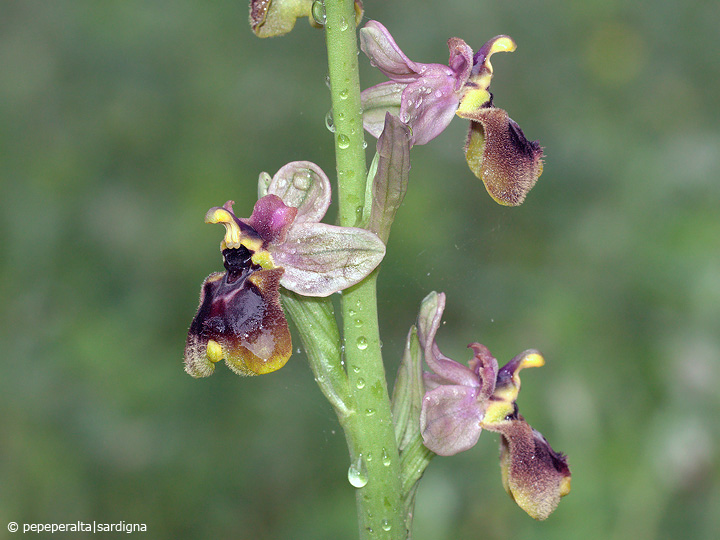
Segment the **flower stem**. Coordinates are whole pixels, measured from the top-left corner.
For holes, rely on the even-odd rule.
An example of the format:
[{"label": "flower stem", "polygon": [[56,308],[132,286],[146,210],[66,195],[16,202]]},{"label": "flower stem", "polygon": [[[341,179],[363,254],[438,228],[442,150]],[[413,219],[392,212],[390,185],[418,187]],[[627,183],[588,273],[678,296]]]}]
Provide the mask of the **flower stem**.
[{"label": "flower stem", "polygon": [[354,6],[354,0],[325,0],[326,23],[325,25],[333,119],[337,170],[339,188],[338,192],[339,210],[338,221],[340,226],[355,226],[360,222],[365,195],[366,167],[358,66],[358,53]]},{"label": "flower stem", "polygon": [[[347,440],[351,461],[349,479],[357,489],[356,498],[361,539],[378,539],[397,540],[407,538],[401,487],[399,457],[392,419],[390,403],[381,352],[377,313],[376,288],[377,270],[362,282],[343,292],[341,309],[346,363],[353,413],[341,420]],[[366,190],[366,166],[359,84],[357,38],[355,30],[354,0],[325,0],[326,36],[335,138],[339,210],[338,221],[341,226],[355,226],[364,220],[362,215]]]}]

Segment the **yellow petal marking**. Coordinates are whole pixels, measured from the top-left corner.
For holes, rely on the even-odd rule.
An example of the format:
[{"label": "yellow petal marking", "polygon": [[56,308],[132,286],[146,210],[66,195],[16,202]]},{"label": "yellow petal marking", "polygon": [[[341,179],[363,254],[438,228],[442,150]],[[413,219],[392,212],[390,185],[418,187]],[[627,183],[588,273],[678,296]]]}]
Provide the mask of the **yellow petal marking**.
[{"label": "yellow petal marking", "polygon": [[269,252],[265,250],[258,250],[252,255],[251,259],[253,263],[261,266],[262,268],[267,270],[275,268],[275,266],[271,256]]},{"label": "yellow petal marking", "polygon": [[207,357],[211,362],[216,363],[222,360],[224,356],[223,352],[222,347],[218,342],[213,340],[209,340],[206,349],[206,353]]}]

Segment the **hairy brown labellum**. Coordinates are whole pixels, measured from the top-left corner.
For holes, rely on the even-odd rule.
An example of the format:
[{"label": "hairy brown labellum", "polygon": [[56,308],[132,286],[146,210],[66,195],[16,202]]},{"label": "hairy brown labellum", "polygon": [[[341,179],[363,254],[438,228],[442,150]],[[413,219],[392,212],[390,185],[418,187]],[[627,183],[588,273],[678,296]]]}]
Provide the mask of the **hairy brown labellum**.
[{"label": "hairy brown labellum", "polygon": [[223,359],[233,371],[241,375],[255,375],[269,373],[282,367],[290,357],[292,350],[290,332],[279,300],[279,282],[283,273],[283,268],[266,270],[252,263],[248,249],[242,247],[238,249],[227,249],[223,251],[227,272],[210,274],[203,283],[198,311],[190,327],[186,343],[185,354],[186,372],[195,377],[208,376],[213,373],[215,363]]},{"label": "hairy brown labellum", "polygon": [[473,173],[483,181],[488,192],[498,203],[510,206],[518,206],[524,201],[525,197],[535,184],[542,172],[543,165],[542,161],[543,151],[537,141],[528,141],[519,126],[511,119],[503,109],[492,107],[485,107],[461,114],[461,116],[471,120],[471,124],[465,151],[468,164]]}]

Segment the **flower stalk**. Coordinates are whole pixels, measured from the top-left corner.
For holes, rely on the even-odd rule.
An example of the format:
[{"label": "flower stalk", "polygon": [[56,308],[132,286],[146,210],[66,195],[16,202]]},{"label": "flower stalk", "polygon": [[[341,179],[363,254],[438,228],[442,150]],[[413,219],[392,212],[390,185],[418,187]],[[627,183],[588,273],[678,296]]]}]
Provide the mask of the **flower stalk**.
[{"label": "flower stalk", "polygon": [[[377,270],[365,280],[343,292],[341,308],[345,357],[353,414],[343,425],[350,453],[352,474],[359,464],[364,477],[355,486],[360,538],[405,539],[407,535],[404,518],[399,459],[381,350],[377,313],[376,286]],[[339,206],[338,223],[342,226],[354,226],[362,222],[366,191],[366,166],[358,65],[358,53],[353,0],[325,0],[325,24],[332,108],[334,124]]]}]

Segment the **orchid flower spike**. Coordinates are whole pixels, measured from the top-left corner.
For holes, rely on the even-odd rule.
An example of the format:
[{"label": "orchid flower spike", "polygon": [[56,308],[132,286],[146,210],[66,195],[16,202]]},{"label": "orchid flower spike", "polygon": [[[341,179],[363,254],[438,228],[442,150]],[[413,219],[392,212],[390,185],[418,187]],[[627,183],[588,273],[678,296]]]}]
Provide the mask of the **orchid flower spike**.
[{"label": "orchid flower spike", "polygon": [[209,275],[202,284],[199,307],[190,327],[185,348],[185,369],[193,377],[204,377],[213,373],[215,363],[223,359],[232,370],[241,375],[263,374],[277,370],[286,363],[292,352],[290,332],[280,302],[280,286],[305,296],[327,296],[359,282],[378,266],[385,254],[385,244],[373,233],[363,229],[336,226],[320,223],[330,203],[331,190],[328,178],[318,166],[309,161],[287,163],[272,179],[267,173],[260,174],[258,199],[250,218],[237,218],[233,211],[233,200],[223,206],[211,208],[204,219],[208,223],[222,223],[226,230],[221,246],[226,271]]},{"label": "orchid flower spike", "polygon": [[496,360],[485,346],[475,342],[469,345],[474,354],[467,367],[443,355],[438,348],[435,338],[445,306],[445,295],[432,292],[423,301],[418,319],[418,337],[424,350],[425,360],[432,372],[424,374],[426,392],[423,398],[420,419],[420,428],[425,447],[440,455],[454,455],[475,445],[483,428],[501,433],[501,468],[503,485],[515,502],[532,517],[539,520],[546,519],[556,508],[561,497],[569,493],[571,474],[564,455],[554,451],[542,435],[531,427],[518,412],[516,402],[520,388],[519,372],[522,368],[543,366],[544,358],[536,350],[528,350],[518,355],[500,369]]},{"label": "orchid flower spike", "polygon": [[365,129],[377,138],[382,133],[385,112],[391,112],[412,129],[412,144],[425,144],[439,135],[456,115],[470,120],[470,129],[465,150],[467,162],[473,173],[483,181],[489,194],[500,204],[512,206],[520,205],[541,174],[543,151],[537,141],[528,141],[519,126],[501,109],[495,107],[489,88],[493,72],[490,57],[497,52],[515,50],[516,44],[510,37],[503,35],[492,38],[473,55],[472,49],[460,38],[451,38],[448,42],[450,53],[448,65],[416,63],[410,60],[397,45],[388,30],[379,22],[370,20],[360,32],[361,47],[373,65],[379,68],[390,80],[367,89],[361,93]]}]

